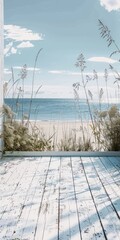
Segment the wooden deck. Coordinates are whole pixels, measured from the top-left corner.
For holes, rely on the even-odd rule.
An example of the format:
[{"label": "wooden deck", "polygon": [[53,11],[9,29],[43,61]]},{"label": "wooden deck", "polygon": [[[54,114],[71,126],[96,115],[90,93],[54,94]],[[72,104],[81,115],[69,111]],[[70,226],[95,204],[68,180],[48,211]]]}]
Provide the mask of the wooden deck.
[{"label": "wooden deck", "polygon": [[4,159],[0,163],[0,240],[69,240],[94,240],[99,239],[120,240],[120,157],[22,157],[24,158],[14,157]]}]

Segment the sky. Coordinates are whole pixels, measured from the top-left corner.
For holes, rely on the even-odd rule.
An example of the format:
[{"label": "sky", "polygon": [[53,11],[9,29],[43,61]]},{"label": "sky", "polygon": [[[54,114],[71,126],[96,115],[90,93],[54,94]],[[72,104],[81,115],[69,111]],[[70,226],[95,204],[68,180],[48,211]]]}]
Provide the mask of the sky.
[{"label": "sky", "polygon": [[[106,40],[100,37],[100,33],[98,19],[99,19],[110,29],[112,37],[119,46],[120,32],[119,33],[120,20],[120,0],[47,0],[4,0],[4,63],[5,83],[11,79],[11,67],[13,70],[15,79],[17,79],[23,65],[27,64],[27,76],[24,82],[24,97],[30,97],[32,84],[33,72],[36,57],[39,50],[42,49],[37,59],[35,75],[34,94],[41,85],[40,90],[36,96],[40,98],[74,98],[73,87],[72,87],[74,83],[80,81],[80,69],[76,68],[75,64],[79,55],[82,53],[85,57],[86,65],[84,75],[92,76],[94,68],[98,72],[99,80],[99,87],[105,89],[105,84],[103,78],[105,67],[109,72],[109,90],[111,98],[114,98],[113,91],[113,75],[109,69],[109,63],[117,68],[119,67],[118,56],[114,55],[110,59],[110,53],[117,49],[112,45],[108,48]],[[93,91],[95,97],[97,96],[97,92],[95,82],[91,81],[88,86],[89,89]],[[83,90],[80,90],[81,97],[84,97]]]}]

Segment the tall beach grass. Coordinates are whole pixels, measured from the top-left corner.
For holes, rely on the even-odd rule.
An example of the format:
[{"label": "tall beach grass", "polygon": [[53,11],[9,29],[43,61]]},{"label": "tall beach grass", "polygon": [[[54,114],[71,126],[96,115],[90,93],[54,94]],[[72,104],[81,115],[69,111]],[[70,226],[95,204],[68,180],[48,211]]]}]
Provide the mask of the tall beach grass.
[{"label": "tall beach grass", "polygon": [[[35,72],[36,68],[42,49],[42,47],[38,52],[35,58],[34,67],[32,81],[30,102],[29,106],[29,110],[27,114],[24,111],[25,84],[25,80],[27,76],[27,66],[26,64],[21,67],[20,73],[17,79],[15,79],[13,67],[11,70],[11,79],[7,82],[4,83],[4,96],[7,97],[12,91],[12,98],[15,98],[15,93],[17,94],[16,103],[16,107],[15,112],[4,104],[3,115],[4,113],[4,151],[45,151],[50,150],[73,151],[104,151],[109,150],[120,151],[120,110],[116,105],[110,106],[110,94],[108,89],[109,83],[109,75],[111,71],[114,78],[113,84],[113,88],[117,89],[116,93],[116,97],[118,104],[120,101],[120,76],[119,71],[110,64],[107,69],[103,69],[104,73],[104,81],[105,89],[101,88],[99,82],[99,77],[96,70],[93,69],[93,76],[85,75],[85,70],[87,66],[84,55],[81,53],[78,57],[75,65],[80,71],[80,78],[77,82],[73,84],[73,90],[74,98],[79,119],[79,129],[73,128],[68,129],[66,124],[62,126],[62,138],[59,137],[59,123],[54,125],[54,124],[49,123],[49,127],[50,129],[49,134],[46,134],[44,130],[37,123],[37,115],[33,125],[31,122],[31,113],[33,98],[37,96],[38,93],[42,86],[40,83],[40,85],[34,94],[35,76]],[[116,54],[120,54],[120,50],[115,41],[112,37],[110,30],[99,20],[99,28],[101,37],[105,39],[109,48],[112,44],[115,49],[110,55],[109,58]],[[84,91],[85,96],[90,118],[90,122],[85,125],[84,118],[85,113],[81,111],[81,105],[80,88]],[[98,109],[94,104],[94,96],[93,92],[89,88],[89,82],[94,81],[98,97]],[[106,111],[102,111],[101,105],[104,94],[106,95],[107,107]],[[18,121],[16,118],[16,113],[19,117],[20,108],[22,108],[22,119]],[[94,112],[91,108],[91,102],[94,107]],[[36,106],[36,113],[38,110],[40,106]],[[20,106],[20,99],[22,99],[22,106]]]}]

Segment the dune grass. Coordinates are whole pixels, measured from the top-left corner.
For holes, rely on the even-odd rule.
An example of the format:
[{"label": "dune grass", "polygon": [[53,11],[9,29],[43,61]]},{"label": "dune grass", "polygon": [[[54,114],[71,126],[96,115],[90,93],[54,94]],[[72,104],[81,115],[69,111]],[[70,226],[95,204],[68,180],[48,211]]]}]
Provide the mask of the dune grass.
[{"label": "dune grass", "polygon": [[[86,62],[83,54],[81,53],[78,57],[75,66],[80,69],[81,76],[79,81],[73,84],[73,89],[75,101],[76,104],[80,122],[80,126],[79,137],[75,130],[71,132],[64,132],[63,136],[58,143],[55,127],[52,134],[48,138],[45,134],[37,125],[35,120],[35,124],[31,126],[31,122],[30,120],[32,105],[33,98],[37,96],[39,90],[42,86],[40,85],[34,95],[35,71],[38,59],[40,55],[42,49],[40,49],[37,54],[35,58],[34,68],[33,73],[31,94],[29,110],[27,116],[24,112],[24,101],[22,101],[22,119],[18,121],[16,118],[16,112],[19,117],[19,99],[24,100],[24,82],[26,78],[27,74],[27,65],[25,64],[21,69],[19,76],[19,78],[15,80],[14,73],[13,69],[11,69],[12,75],[10,81],[4,84],[4,92],[5,98],[12,90],[12,97],[14,98],[17,92],[16,104],[16,108],[15,113],[8,106],[4,105],[4,111],[3,109],[4,119],[4,151],[45,151],[50,150],[73,151],[107,151],[120,151],[120,111],[116,105],[110,106],[108,86],[109,84],[109,72],[112,71],[114,78],[113,89],[115,86],[117,90],[116,97],[118,102],[120,102],[120,77],[119,72],[111,65],[109,65],[109,69],[104,69],[104,80],[106,89],[107,107],[106,111],[102,111],[101,107],[104,90],[99,85],[99,78],[97,73],[94,68],[92,77],[84,74],[86,67]],[[89,111],[91,131],[90,135],[86,135],[86,130],[84,126],[83,114],[80,107],[81,103],[80,92],[80,88],[82,88],[84,92]],[[99,26],[100,34],[102,38],[106,39],[109,48],[112,44],[115,48],[115,51],[110,54],[110,58],[111,57],[116,54],[120,54],[120,50],[115,41],[112,37],[109,29],[99,20]],[[89,81],[94,81],[96,86],[98,98],[98,109],[94,108],[94,113],[91,107],[91,101],[94,105],[94,96],[88,85]],[[38,106],[36,106],[36,113],[38,110]]]}]

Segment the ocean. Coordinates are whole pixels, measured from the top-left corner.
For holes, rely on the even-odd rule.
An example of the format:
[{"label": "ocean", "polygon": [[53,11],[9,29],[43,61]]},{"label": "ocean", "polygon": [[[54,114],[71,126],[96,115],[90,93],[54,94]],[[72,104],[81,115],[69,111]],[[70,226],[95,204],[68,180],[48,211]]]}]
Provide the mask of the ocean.
[{"label": "ocean", "polygon": [[[89,116],[88,106],[85,100],[80,100],[79,104],[77,103],[76,103],[75,99],[51,99],[53,98],[48,99],[34,98],[36,99],[32,99],[31,111],[30,116],[30,120],[38,120],[47,121],[51,120],[68,121],[76,121],[80,119],[80,114],[82,114],[83,121],[84,120],[90,120],[90,114]],[[15,114],[16,119],[21,119],[23,115],[29,115],[30,102],[30,98],[19,99],[15,99],[7,98],[4,100],[5,104],[6,104],[10,106]],[[97,103],[91,103],[91,109],[93,113],[96,109],[99,109],[99,104]],[[106,103],[102,103],[101,105],[101,109],[105,111],[108,107],[108,104]],[[118,106],[120,109],[120,104]]]}]

